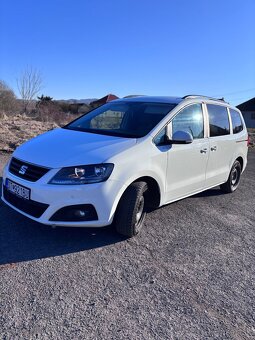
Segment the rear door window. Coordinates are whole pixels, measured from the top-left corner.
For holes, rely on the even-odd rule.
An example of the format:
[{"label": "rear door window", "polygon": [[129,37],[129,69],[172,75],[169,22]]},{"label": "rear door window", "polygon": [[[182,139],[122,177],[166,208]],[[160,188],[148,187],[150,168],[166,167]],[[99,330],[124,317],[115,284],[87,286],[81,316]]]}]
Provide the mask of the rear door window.
[{"label": "rear door window", "polygon": [[214,137],[219,136],[226,135],[230,134],[230,126],[227,108],[223,106],[211,104],[207,104],[208,113],[209,117],[210,133],[210,137]]},{"label": "rear door window", "polygon": [[231,109],[230,108],[231,121],[232,119],[233,133],[235,134],[241,132],[243,129],[243,123],[239,112],[235,110]]}]

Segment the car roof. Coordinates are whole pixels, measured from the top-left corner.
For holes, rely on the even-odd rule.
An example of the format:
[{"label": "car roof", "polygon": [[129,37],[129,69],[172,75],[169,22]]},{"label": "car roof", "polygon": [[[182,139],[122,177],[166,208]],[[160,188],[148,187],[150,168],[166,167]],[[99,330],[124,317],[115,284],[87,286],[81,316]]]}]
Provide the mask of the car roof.
[{"label": "car roof", "polygon": [[155,103],[159,103],[176,104],[176,105],[180,103],[180,102],[184,100],[180,97],[161,96],[136,96],[132,97],[126,98],[121,98],[114,101],[117,102],[124,102],[122,101],[129,102],[138,102]]},{"label": "car roof", "polygon": [[158,96],[136,95],[138,96],[133,96],[121,98],[113,101],[116,102],[131,102],[152,103],[163,103],[177,105],[182,102],[189,101],[197,100],[200,101],[205,101],[208,103],[224,105],[224,106],[229,107],[236,108],[223,100],[225,99],[219,99],[201,95],[188,95],[183,97],[165,96]]}]

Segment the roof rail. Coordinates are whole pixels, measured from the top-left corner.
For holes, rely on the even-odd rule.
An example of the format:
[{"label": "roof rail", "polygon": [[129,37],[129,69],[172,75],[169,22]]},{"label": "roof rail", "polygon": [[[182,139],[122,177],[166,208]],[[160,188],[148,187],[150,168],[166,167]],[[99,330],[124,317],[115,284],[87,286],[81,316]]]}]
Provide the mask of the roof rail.
[{"label": "roof rail", "polygon": [[193,95],[187,95],[181,98],[184,99],[191,98],[195,98],[197,97],[202,98],[209,99],[217,101],[221,101],[225,102],[224,98],[223,97],[221,98],[214,98],[209,96],[199,95],[195,95],[191,94]]},{"label": "roof rail", "polygon": [[137,97],[144,96],[146,95],[128,95],[123,97],[124,98],[132,98]]}]

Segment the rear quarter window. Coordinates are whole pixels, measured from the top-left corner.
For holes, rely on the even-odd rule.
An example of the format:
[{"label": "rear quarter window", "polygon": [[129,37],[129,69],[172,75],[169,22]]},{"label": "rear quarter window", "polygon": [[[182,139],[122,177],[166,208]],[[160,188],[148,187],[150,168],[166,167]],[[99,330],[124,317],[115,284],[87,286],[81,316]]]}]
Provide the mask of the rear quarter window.
[{"label": "rear quarter window", "polygon": [[230,108],[231,121],[232,119],[233,133],[235,134],[241,132],[243,129],[243,123],[239,112],[235,110],[231,109]]}]

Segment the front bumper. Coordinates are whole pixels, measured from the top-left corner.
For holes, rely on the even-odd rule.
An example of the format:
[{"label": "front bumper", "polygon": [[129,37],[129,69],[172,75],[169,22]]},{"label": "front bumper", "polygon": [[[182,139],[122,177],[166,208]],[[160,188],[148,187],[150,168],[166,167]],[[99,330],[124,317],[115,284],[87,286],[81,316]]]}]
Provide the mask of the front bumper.
[{"label": "front bumper", "polygon": [[[120,181],[109,179],[104,182],[92,184],[78,185],[56,185],[48,184],[48,182],[58,170],[54,169],[52,170],[36,182],[31,182],[20,178],[10,173],[6,167],[3,173],[3,186],[7,178],[12,181],[31,190],[31,200],[42,205],[48,205],[45,210],[39,218],[35,217],[16,207],[6,200],[3,195],[3,189],[2,192],[2,200],[10,207],[31,219],[46,225],[63,226],[90,227],[101,227],[111,224],[118,201],[122,193],[125,189],[125,185]],[[98,218],[97,220],[87,221],[50,221],[51,217],[59,210],[64,207],[76,205],[83,205],[88,204],[93,205],[96,211]]]}]

